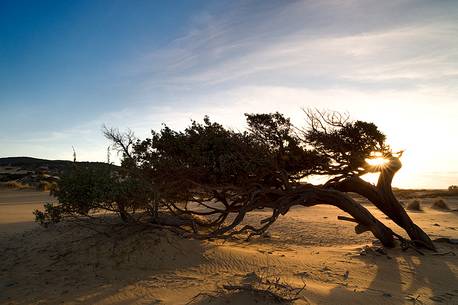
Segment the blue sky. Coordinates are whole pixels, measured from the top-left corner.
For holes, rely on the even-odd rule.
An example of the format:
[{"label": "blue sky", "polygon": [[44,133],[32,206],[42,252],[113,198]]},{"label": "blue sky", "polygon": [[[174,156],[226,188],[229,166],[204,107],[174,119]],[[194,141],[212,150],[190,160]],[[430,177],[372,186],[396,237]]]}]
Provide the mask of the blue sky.
[{"label": "blue sky", "polygon": [[458,29],[458,1],[190,1],[0,1],[0,157],[21,155],[55,159],[72,159],[71,145],[75,146],[80,160],[105,160],[107,142],[101,134],[101,125],[130,128],[140,137],[147,136],[151,128],[158,129],[163,121],[174,128],[184,128],[191,118],[200,119],[206,114],[232,128],[244,129],[243,113],[280,111],[290,116],[297,125],[303,124],[302,107],[315,107],[349,112],[354,118],[375,122],[387,135],[394,148],[405,149],[404,167],[394,184],[404,187],[444,187],[458,183],[458,142],[454,140],[458,132]]}]

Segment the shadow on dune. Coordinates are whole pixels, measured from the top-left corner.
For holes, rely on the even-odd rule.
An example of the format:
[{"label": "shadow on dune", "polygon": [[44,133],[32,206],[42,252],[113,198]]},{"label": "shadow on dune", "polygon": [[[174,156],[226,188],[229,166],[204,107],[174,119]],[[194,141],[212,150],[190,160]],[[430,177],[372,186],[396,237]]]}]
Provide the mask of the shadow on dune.
[{"label": "shadow on dune", "polygon": [[[430,257],[416,256],[405,256],[405,263],[413,272],[415,281],[422,284],[422,287],[430,288],[432,296],[429,298],[435,303],[454,304],[458,304],[458,290],[457,286],[458,280],[455,274],[451,269],[450,266],[457,264],[456,256],[452,255],[436,256],[428,256]],[[438,250],[443,253],[451,252],[456,254],[458,248],[455,246],[443,246]],[[406,288],[404,292],[411,295],[417,295],[417,289],[413,286],[412,282]]]},{"label": "shadow on dune", "polygon": [[[347,304],[365,304],[369,300],[378,304],[397,304],[414,302],[411,304],[457,304],[458,300],[458,289],[456,289],[457,278],[455,274],[450,268],[450,266],[457,263],[456,257],[452,255],[437,256],[431,252],[427,252],[424,256],[411,252],[403,252],[398,248],[388,250],[388,255],[378,255],[372,254],[360,257],[364,262],[367,269],[374,271],[374,276],[370,283],[366,287],[346,286],[340,286],[332,289],[327,299],[332,300],[340,299],[345,304],[345,300],[353,300],[353,302]],[[443,253],[456,251],[456,247],[450,246],[443,246],[438,250]]]},{"label": "shadow on dune", "polygon": [[[140,300],[149,304],[159,304],[160,300],[148,293],[151,288],[169,287],[173,288],[174,283],[180,276],[177,271],[199,265],[205,259],[200,241],[183,239],[166,231],[160,231],[141,227],[125,228],[107,238],[102,231],[97,232],[72,224],[65,223],[46,229],[42,228],[2,238],[0,252],[1,269],[0,276],[0,304],[21,304],[42,303],[40,304],[75,303],[94,304],[110,298],[110,304],[133,304]],[[123,294],[123,300],[112,299],[116,293],[134,285],[134,292]]]},{"label": "shadow on dune", "polygon": [[[202,294],[198,295],[192,300],[187,304],[192,305],[243,305],[258,304],[269,305],[280,304],[277,300],[267,295],[250,293],[251,292],[245,292],[224,292],[212,294]],[[288,304],[294,304],[290,302],[282,302],[281,304],[287,305]]]},{"label": "shadow on dune", "polygon": [[0,234],[12,234],[34,229],[37,228],[37,224],[35,222],[31,221],[23,221],[25,222],[5,223],[0,223]]}]

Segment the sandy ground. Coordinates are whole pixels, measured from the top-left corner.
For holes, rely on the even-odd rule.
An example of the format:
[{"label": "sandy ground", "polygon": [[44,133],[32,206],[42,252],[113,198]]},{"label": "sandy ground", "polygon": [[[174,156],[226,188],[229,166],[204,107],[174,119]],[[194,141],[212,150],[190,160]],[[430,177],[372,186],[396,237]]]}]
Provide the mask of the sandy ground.
[{"label": "sandy ground", "polygon": [[[274,300],[265,293],[228,291],[221,288],[225,284],[240,285],[262,281],[285,283],[292,287],[305,287],[297,296],[296,304],[458,304],[458,253],[456,245],[437,243],[440,256],[427,251],[423,257],[411,250],[401,251],[399,247],[378,252],[371,233],[355,235],[352,223],[338,221],[336,216],[345,214],[334,207],[324,206],[294,209],[280,219],[271,229],[268,236],[248,241],[200,241],[180,238],[170,232],[134,227],[109,236],[72,224],[61,224],[45,229],[34,225],[32,212],[40,202],[52,200],[46,193],[27,191],[4,191],[0,192],[0,304],[203,304],[275,304]],[[413,219],[434,238],[443,237],[458,238],[458,213],[430,209],[431,200],[422,199],[424,212],[410,213]],[[369,206],[371,211],[391,227],[396,228],[374,208]],[[259,221],[266,213],[260,212],[250,216],[249,222]],[[446,198],[447,203],[454,209],[458,206],[458,198]]]},{"label": "sandy ground", "polygon": [[11,233],[20,232],[34,228],[37,226],[34,222],[34,217],[32,213],[36,209],[40,209],[43,207],[43,203],[48,202],[56,202],[56,198],[49,196],[49,192],[43,192],[31,190],[13,190],[2,188],[0,188],[0,236]]}]

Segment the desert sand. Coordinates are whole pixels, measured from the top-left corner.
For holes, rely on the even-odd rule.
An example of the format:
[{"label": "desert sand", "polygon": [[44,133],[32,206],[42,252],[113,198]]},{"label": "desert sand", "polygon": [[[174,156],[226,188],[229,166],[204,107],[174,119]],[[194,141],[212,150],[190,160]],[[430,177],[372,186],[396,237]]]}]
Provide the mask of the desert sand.
[{"label": "desert sand", "polygon": [[48,202],[57,202],[54,197],[50,196],[48,192],[43,192],[32,190],[13,190],[4,188],[0,188],[0,235],[4,235],[8,233],[22,232],[29,229],[35,228],[34,217],[32,213],[35,209],[40,209],[43,207],[43,203]]},{"label": "desert sand", "polygon": [[[337,215],[346,215],[332,206],[320,206],[293,209],[274,224],[265,236],[246,241],[242,239],[202,241],[182,238],[168,231],[137,226],[113,232],[113,227],[100,227],[97,232],[75,224],[63,223],[44,229],[33,223],[32,211],[43,202],[54,200],[45,192],[0,190],[0,304],[232,304],[275,304],[275,300],[266,293],[222,289],[224,285],[245,285],[261,281],[275,283],[270,289],[283,285],[297,288],[292,296],[297,297],[296,304],[458,304],[458,247],[452,244],[437,241],[438,253],[427,252],[422,256],[412,250],[402,251],[399,247],[392,249],[381,249],[370,233],[355,235],[353,223],[337,220]],[[421,198],[423,212],[409,212],[412,218],[434,238],[457,238],[458,216],[457,211],[443,211],[431,208],[434,199]],[[396,230],[396,226],[373,207],[368,205],[371,212]],[[260,211],[249,216],[248,222],[258,221],[268,212]],[[450,197],[445,200],[451,208],[458,208],[458,198]]]}]

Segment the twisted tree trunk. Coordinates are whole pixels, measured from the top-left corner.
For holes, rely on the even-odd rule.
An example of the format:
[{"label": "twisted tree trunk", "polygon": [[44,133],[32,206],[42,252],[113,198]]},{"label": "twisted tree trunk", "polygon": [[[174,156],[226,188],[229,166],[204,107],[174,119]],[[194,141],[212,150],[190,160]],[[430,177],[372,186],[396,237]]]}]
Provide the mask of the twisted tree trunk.
[{"label": "twisted tree trunk", "polygon": [[[246,199],[238,202],[236,206],[230,204],[224,208],[206,205],[206,212],[189,209],[184,210],[172,205],[181,212],[174,215],[173,221],[159,218],[155,220],[157,223],[169,226],[183,228],[190,227],[194,228],[192,235],[199,238],[219,237],[230,236],[246,232],[252,235],[261,235],[275,222],[280,215],[285,215],[294,206],[303,206],[308,207],[323,204],[334,206],[349,214],[352,218],[343,216],[338,218],[356,223],[355,232],[359,234],[368,230],[387,247],[395,247],[395,233],[372,215],[366,208],[354,200],[344,192],[311,185],[297,185],[292,188],[285,190],[258,187],[250,192]],[[266,208],[272,210],[272,215],[261,221],[261,227],[247,224],[238,229],[248,212]],[[212,215],[222,221],[210,221],[214,225],[209,226],[193,216],[197,216],[200,214]],[[229,222],[224,221],[229,213],[233,216]],[[200,232],[199,227],[206,228]]]},{"label": "twisted tree trunk", "polygon": [[435,251],[436,249],[433,243],[427,234],[419,227],[415,224],[394,195],[391,185],[394,176],[401,167],[402,165],[398,157],[392,156],[386,166],[381,170],[377,185],[374,185],[365,181],[358,176],[353,176],[335,184],[333,187],[344,192],[354,192],[366,198],[398,225],[404,229],[412,241],[418,246],[422,246]]},{"label": "twisted tree trunk", "polygon": [[344,217],[339,219],[349,220],[358,224],[355,228],[357,234],[367,231],[371,231],[374,236],[381,241],[384,246],[391,247],[395,247],[394,238],[395,235],[391,229],[386,226],[372,215],[368,210],[345,193],[337,190],[326,189],[309,185],[297,186],[293,189],[283,191],[266,189],[257,193],[246,207],[242,210],[237,211],[235,219],[232,224],[224,226],[216,231],[217,234],[221,234],[232,229],[242,221],[246,213],[255,209],[271,208],[273,211],[272,216],[262,221],[264,224],[261,228],[257,229],[250,225],[245,226],[236,232],[250,231],[256,235],[262,234],[277,218],[280,214],[285,215],[292,206],[300,205],[308,207],[321,204],[332,205],[351,215],[354,218]]},{"label": "twisted tree trunk", "polygon": [[377,219],[364,207],[360,204],[354,201],[351,197],[344,193],[333,190],[326,190],[316,189],[309,194],[305,194],[305,199],[302,205],[306,206],[310,206],[318,204],[326,204],[333,205],[350,214],[359,225],[355,229],[356,233],[360,233],[368,230],[372,232],[372,234],[382,242],[382,244],[388,247],[395,247],[393,231]]}]

